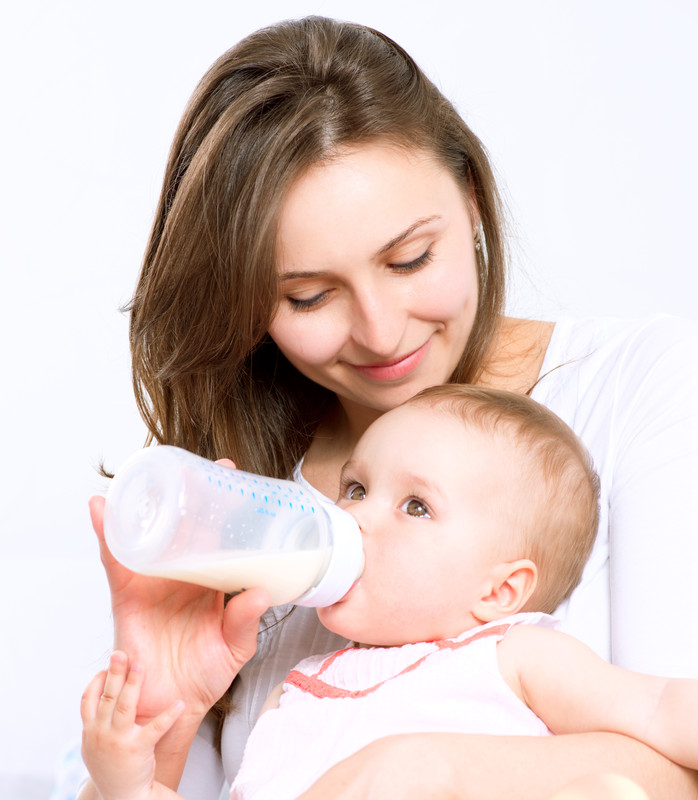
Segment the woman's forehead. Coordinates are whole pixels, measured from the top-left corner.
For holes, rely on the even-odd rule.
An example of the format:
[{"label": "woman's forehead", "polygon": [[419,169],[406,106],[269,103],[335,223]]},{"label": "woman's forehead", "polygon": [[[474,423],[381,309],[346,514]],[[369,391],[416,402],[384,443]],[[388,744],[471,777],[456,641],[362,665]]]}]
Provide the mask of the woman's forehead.
[{"label": "woman's forehead", "polygon": [[[355,250],[358,246],[366,250],[366,258],[386,249],[396,240],[428,221],[443,217],[450,208],[461,213],[465,202],[460,188],[449,172],[427,153],[384,145],[366,145],[341,157],[312,167],[291,186],[282,204],[278,227],[277,246],[281,271],[302,267],[312,269],[323,268],[329,247],[333,252]],[[317,258],[320,263],[306,263]]]}]

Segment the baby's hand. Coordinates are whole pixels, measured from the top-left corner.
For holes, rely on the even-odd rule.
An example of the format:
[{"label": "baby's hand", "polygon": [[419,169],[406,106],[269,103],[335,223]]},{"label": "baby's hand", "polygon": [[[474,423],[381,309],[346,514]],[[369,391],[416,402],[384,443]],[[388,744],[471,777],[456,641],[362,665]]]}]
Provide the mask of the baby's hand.
[{"label": "baby's hand", "polygon": [[94,783],[104,800],[149,800],[154,797],[155,757],[155,746],[182,713],[185,704],[179,701],[143,726],[136,724],[136,712],[144,675],[139,663],[130,664],[126,653],[115,651],[111,656],[109,668],[95,676],[86,689],[81,700],[81,714],[83,725],[82,756]]}]

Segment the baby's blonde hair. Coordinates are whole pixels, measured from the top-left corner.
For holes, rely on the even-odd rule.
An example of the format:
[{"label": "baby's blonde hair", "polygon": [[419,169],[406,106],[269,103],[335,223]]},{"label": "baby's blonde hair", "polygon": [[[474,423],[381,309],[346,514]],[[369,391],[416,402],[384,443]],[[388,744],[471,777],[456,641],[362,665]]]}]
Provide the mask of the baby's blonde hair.
[{"label": "baby's blonde hair", "polygon": [[[529,558],[537,565],[538,583],[524,610],[551,613],[568,597],[579,583],[597,534],[599,515],[599,480],[588,452],[571,428],[551,411],[527,396],[511,392],[469,385],[449,384],[425,389],[406,403],[441,409],[462,419],[466,424],[498,439],[504,435],[519,459],[520,484],[511,487],[530,501],[515,509],[507,509],[514,522],[513,538],[519,551],[511,554],[512,558]],[[492,498],[493,508],[505,507],[510,498]]]}]

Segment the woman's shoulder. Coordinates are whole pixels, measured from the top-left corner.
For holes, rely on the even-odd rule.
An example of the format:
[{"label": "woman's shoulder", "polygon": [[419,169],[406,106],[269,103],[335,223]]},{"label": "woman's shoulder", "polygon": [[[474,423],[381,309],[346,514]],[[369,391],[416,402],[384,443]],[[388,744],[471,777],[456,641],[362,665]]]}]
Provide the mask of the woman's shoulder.
[{"label": "woman's shoulder", "polygon": [[698,341],[698,321],[662,314],[640,318],[601,317],[585,318],[564,317],[556,322],[544,365],[552,367],[557,359],[576,358],[591,355],[602,350],[608,358],[611,353],[640,348],[664,352],[667,346],[694,346]]},{"label": "woman's shoulder", "polygon": [[532,397],[547,405],[557,402],[577,402],[584,396],[607,395],[611,389],[634,392],[642,386],[646,389],[654,387],[664,393],[668,385],[684,382],[692,383],[691,374],[698,378],[695,354],[698,347],[698,325],[695,321],[666,315],[658,315],[639,319],[628,319],[611,317],[595,318],[564,318],[557,322]]}]

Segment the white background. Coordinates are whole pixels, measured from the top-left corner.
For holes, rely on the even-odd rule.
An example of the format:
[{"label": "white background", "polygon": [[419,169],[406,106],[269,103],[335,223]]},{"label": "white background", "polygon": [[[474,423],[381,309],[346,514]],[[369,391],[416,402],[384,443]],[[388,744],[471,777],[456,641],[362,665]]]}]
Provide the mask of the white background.
[{"label": "white background", "polygon": [[561,314],[640,316],[659,310],[698,319],[697,237],[698,137],[698,5],[690,0],[452,0],[352,0],[347,2],[127,0],[108,4],[92,0],[26,1],[5,6],[0,35],[0,188],[1,327],[2,357],[0,503],[0,622],[3,635],[0,683],[0,795],[4,798],[47,797],[50,776],[62,749],[79,735],[78,696],[90,676],[103,665],[111,636],[108,600],[87,515],[87,497],[105,487],[94,469],[102,456],[112,469],[142,444],[144,433],[131,396],[126,318],[117,311],[132,292],[152,217],[169,144],[187,98],[210,62],[244,35],[278,19],[318,12],[377,26],[405,46],[456,105],[488,147],[502,181],[514,223],[513,312],[552,319]]}]

